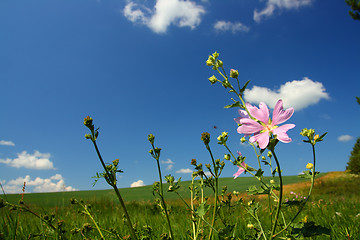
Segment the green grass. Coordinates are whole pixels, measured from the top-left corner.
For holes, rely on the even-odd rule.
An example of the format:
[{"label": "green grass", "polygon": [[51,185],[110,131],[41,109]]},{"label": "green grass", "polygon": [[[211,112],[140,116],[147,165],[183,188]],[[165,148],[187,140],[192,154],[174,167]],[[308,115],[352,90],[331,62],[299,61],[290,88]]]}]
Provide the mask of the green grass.
[{"label": "green grass", "polygon": [[[314,221],[319,227],[330,230],[330,236],[309,237],[305,239],[349,239],[356,240],[360,239],[360,182],[360,178],[341,173],[338,177],[319,181],[314,189],[314,193],[305,209],[297,218],[296,223],[306,218],[308,222]],[[111,191],[105,190],[101,191],[85,191],[66,193],[26,194],[25,198],[26,204],[31,204],[33,210],[43,215],[55,215],[54,225],[62,220],[66,231],[66,239],[84,239],[80,233],[72,235],[71,230],[76,228],[81,229],[85,223],[93,224],[88,217],[78,213],[81,208],[77,205],[68,205],[68,199],[72,197],[82,199],[91,204],[94,216],[100,227],[106,229],[115,228],[121,238],[129,234],[123,219],[123,214]],[[151,239],[160,239],[160,235],[167,231],[163,216],[152,203],[151,186],[120,190],[127,202],[127,206],[132,220],[137,226],[138,231],[145,231],[143,227],[147,225],[152,227],[153,233]],[[33,239],[55,239],[49,237],[56,235],[35,217],[28,213],[0,208],[0,231],[6,239],[27,239],[30,233],[42,235]],[[190,239],[186,232],[191,230],[191,213],[176,201],[170,201],[170,219],[176,239]],[[235,206],[223,215],[229,224],[235,224],[235,235],[244,236],[252,231],[246,227],[248,223],[254,223],[253,219],[248,215],[242,206]],[[236,180],[230,179],[221,179],[222,184],[227,184],[229,191],[242,191],[254,183],[252,178],[241,178]],[[89,239],[100,239],[95,229],[86,234]],[[285,183],[293,183],[300,180],[296,177],[285,177]],[[290,207],[285,209],[285,215],[290,216],[298,207]],[[266,224],[267,219],[265,209],[258,213]],[[8,199],[15,202],[19,199],[19,195],[7,195]],[[307,189],[291,189],[299,194],[306,195]],[[266,198],[259,200],[259,204],[266,206],[267,202]],[[216,226],[218,230],[225,226],[218,220]],[[184,192],[188,183],[184,182]],[[174,199],[176,194],[168,196]],[[291,197],[287,192],[285,198]]]},{"label": "green grass", "polygon": [[[67,206],[70,204],[69,199],[72,198],[81,199],[91,201],[105,200],[118,201],[113,190],[96,190],[86,191],[64,192],[42,193],[37,193],[25,194],[24,198],[27,204],[36,205],[40,205],[44,207]],[[142,186],[144,187],[128,188],[121,188],[120,191],[125,201],[151,201],[155,198],[152,193],[152,186]],[[228,192],[236,191],[241,192],[245,192],[248,186],[254,185],[259,186],[259,181],[252,177],[240,177],[235,180],[232,178],[220,178],[220,191],[224,185],[228,187]],[[190,198],[188,187],[190,183],[189,181],[183,181],[179,192],[184,198]],[[296,176],[284,176],[284,183],[288,184],[300,182],[305,180]],[[17,204],[20,198],[19,194],[8,194],[6,196],[9,202]],[[173,200],[178,198],[176,194],[166,192],[165,195],[166,199]],[[210,189],[206,189],[206,195],[211,193]],[[270,181],[270,177],[265,177],[265,181]],[[323,173],[318,176],[324,175]]]}]

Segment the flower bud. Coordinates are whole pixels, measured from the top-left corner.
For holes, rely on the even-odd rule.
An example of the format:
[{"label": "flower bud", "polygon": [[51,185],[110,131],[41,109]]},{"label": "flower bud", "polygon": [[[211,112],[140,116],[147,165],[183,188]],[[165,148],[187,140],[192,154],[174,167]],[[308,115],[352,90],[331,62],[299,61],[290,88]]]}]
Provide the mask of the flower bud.
[{"label": "flower bud", "polygon": [[213,65],[213,61],[209,59],[206,61],[206,65],[208,66],[212,66]]},{"label": "flower bud", "polygon": [[270,159],[272,157],[272,153],[269,151],[268,151],[267,155]]},{"label": "flower bud", "polygon": [[88,127],[89,128],[93,126],[92,124],[93,120],[90,116],[88,116],[84,118],[84,125]]},{"label": "flower bud", "polygon": [[313,164],[312,163],[308,163],[306,166],[307,169],[312,169],[313,168]]},{"label": "flower bud", "polygon": [[211,84],[215,84],[218,80],[214,75],[209,78],[207,79],[209,80]]},{"label": "flower bud", "polygon": [[264,156],[262,156],[262,160],[266,160],[266,157]]},{"label": "flower bud", "polygon": [[197,163],[196,159],[192,159],[191,161],[191,165],[192,165],[196,166],[197,164]]},{"label": "flower bud", "polygon": [[85,134],[85,138],[87,139],[91,139],[93,137],[89,134]]},{"label": "flower bud", "polygon": [[315,142],[319,137],[319,135],[317,133],[314,137]]},{"label": "flower bud", "polygon": [[230,154],[225,154],[224,157],[225,160],[230,160],[231,158]]},{"label": "flower bud", "polygon": [[221,67],[223,66],[223,62],[221,60],[217,60],[217,64],[220,68]]},{"label": "flower bud", "polygon": [[247,142],[246,141],[245,137],[243,137],[240,139],[241,143]]},{"label": "flower bud", "polygon": [[205,145],[209,144],[210,140],[210,134],[206,132],[205,132],[201,134],[201,139],[204,143]]},{"label": "flower bud", "polygon": [[272,178],[270,181],[270,184],[275,184],[275,182]]},{"label": "flower bud", "polygon": [[211,55],[216,59],[219,55],[219,53],[215,52]]},{"label": "flower bud", "polygon": [[149,134],[148,136],[148,140],[152,145],[154,142],[155,136],[153,134]]},{"label": "flower bud", "polygon": [[233,78],[238,78],[239,75],[238,70],[231,69],[230,72],[230,77]]}]

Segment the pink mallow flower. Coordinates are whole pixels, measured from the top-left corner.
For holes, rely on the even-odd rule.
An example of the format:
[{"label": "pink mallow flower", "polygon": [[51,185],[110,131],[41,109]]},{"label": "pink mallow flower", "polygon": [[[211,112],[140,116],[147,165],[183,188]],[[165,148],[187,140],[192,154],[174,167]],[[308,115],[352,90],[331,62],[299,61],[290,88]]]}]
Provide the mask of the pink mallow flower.
[{"label": "pink mallow flower", "polygon": [[241,165],[243,167],[237,166],[238,167],[238,171],[234,174],[233,173],[234,179],[235,179],[244,172],[246,167],[246,163],[244,162],[242,162]]},{"label": "pink mallow flower", "polygon": [[242,125],[237,128],[237,133],[243,134],[247,136],[254,134],[254,135],[250,137],[249,142],[258,142],[260,149],[265,149],[268,145],[271,134],[275,135],[278,140],[282,142],[287,143],[291,142],[291,137],[290,139],[286,132],[290,129],[294,128],[296,126],[293,124],[286,124],[278,127],[278,125],[288,120],[294,113],[294,109],[290,108],[285,110],[283,108],[283,104],[282,100],[278,100],[274,108],[272,120],[269,118],[270,112],[266,104],[262,102],[259,105],[259,109],[255,106],[253,106],[246,102],[246,106],[249,112],[252,117],[259,121],[256,121],[252,119],[242,110],[239,111],[240,117],[234,120],[238,123]]},{"label": "pink mallow flower", "polygon": [[[236,178],[244,172],[246,168],[247,167],[245,162],[242,162],[240,165],[243,167],[237,166],[238,167],[238,171],[234,174],[233,173],[234,179]],[[241,157],[242,156],[241,152],[238,151],[238,155]]]}]

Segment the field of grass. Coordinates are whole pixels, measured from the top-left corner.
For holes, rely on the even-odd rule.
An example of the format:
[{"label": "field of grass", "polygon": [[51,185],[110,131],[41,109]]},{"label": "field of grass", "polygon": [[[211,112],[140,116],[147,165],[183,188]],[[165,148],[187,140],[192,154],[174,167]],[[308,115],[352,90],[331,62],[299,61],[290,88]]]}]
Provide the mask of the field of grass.
[{"label": "field of grass", "polygon": [[[322,230],[327,234],[321,236],[309,237],[305,239],[349,239],[356,240],[360,239],[360,178],[343,172],[327,173],[317,179],[313,195],[304,210],[298,217],[296,222],[305,222],[311,227]],[[91,204],[92,214],[101,228],[108,230],[112,229],[119,235],[108,234],[108,239],[122,239],[130,234],[124,222],[123,213],[110,189],[101,191],[89,191],[35,194],[28,194],[24,196],[25,204],[29,204],[34,211],[45,216],[54,217],[54,223],[63,226],[59,229],[66,229],[65,239],[100,239],[99,235],[88,216],[80,213],[82,209],[79,205],[69,205],[69,198],[73,197],[84,200],[86,204]],[[159,210],[152,202],[151,186],[120,190],[127,203],[132,221],[136,224],[138,233],[142,232],[145,239],[161,239],[161,234],[167,232],[164,218]],[[28,213],[1,207],[0,212],[0,231],[4,239],[53,239],[56,234],[37,218]],[[170,205],[170,219],[172,223],[175,239],[191,239],[188,233],[191,229],[191,213],[176,198],[175,194],[166,195]],[[255,223],[241,205],[234,204],[232,208],[221,213],[227,223],[234,226],[233,235],[238,236],[231,239],[252,239],[245,236],[255,230],[247,228],[248,223]],[[289,194],[294,191],[299,197],[306,195],[309,183],[297,177],[286,177],[285,198],[294,198],[296,194]],[[255,183],[253,178],[240,178],[236,180],[226,178],[221,180],[221,185],[228,185],[228,191],[235,191],[243,192],[250,185]],[[6,195],[9,202],[17,202],[21,197],[17,195]],[[287,207],[285,217],[296,211],[296,207]],[[267,198],[255,198],[260,205],[266,205]],[[187,192],[188,183],[184,181],[182,189],[183,193]],[[222,221],[217,221],[216,228],[220,229],[224,227]],[[254,198],[244,196],[245,203]],[[262,216],[260,211],[260,215],[266,224],[266,215]],[[221,235],[216,235],[216,239],[225,239]],[[92,227],[85,228],[87,223]],[[88,229],[79,233],[80,229]],[[234,203],[237,198],[232,198]]]},{"label": "field of grass", "polygon": [[[80,191],[70,192],[39,193],[25,194],[25,199],[27,204],[38,205],[45,207],[66,206],[70,204],[69,199],[72,198],[81,199],[95,202],[99,200],[114,201],[118,201],[112,189],[107,190]],[[220,190],[224,186],[228,186],[228,192],[236,191],[241,192],[245,192],[248,187],[252,185],[260,186],[259,181],[252,177],[240,177],[235,180],[232,178],[220,178]],[[151,201],[155,198],[152,193],[152,186],[142,186],[144,187],[128,188],[122,188],[120,191],[125,201]],[[189,181],[185,181],[180,184],[181,186],[179,193],[185,198],[190,198],[188,187],[190,183]],[[284,184],[290,184],[305,181],[305,179],[294,176],[284,176]],[[12,203],[17,203],[20,198],[18,194],[9,194],[7,197],[8,201]],[[176,194],[165,192],[166,199],[173,200],[178,198]],[[210,189],[206,189],[206,194],[210,193]],[[265,177],[265,181],[269,181],[270,178]],[[318,176],[324,175],[323,173]]]}]

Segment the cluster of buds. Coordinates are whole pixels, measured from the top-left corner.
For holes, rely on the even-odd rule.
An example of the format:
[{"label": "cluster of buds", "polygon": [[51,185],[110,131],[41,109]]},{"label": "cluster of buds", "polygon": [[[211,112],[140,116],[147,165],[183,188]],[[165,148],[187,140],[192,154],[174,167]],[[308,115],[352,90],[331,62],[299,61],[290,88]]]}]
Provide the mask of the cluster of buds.
[{"label": "cluster of buds", "polygon": [[220,66],[220,69],[223,65],[223,62],[221,60],[217,59],[219,55],[217,52],[216,52],[211,55],[210,54],[206,62],[207,67],[208,66],[212,66],[214,70],[217,70]]},{"label": "cluster of buds", "polygon": [[201,134],[201,140],[205,143],[203,144],[208,145],[210,142],[210,134],[207,132],[205,132]]},{"label": "cluster of buds", "polygon": [[91,134],[85,134],[85,138],[88,139],[93,140],[91,141],[95,142],[97,138],[99,133],[97,128],[96,130],[95,130],[93,122],[93,119],[89,116],[88,116],[84,118],[84,125],[89,128],[89,129],[91,132]]},{"label": "cluster of buds", "polygon": [[308,138],[308,140],[303,140],[304,142],[308,142],[314,145],[318,142],[323,141],[324,136],[328,133],[327,132],[320,136],[318,135],[320,134],[315,134],[315,130],[313,129],[309,129],[305,128],[299,133],[303,136]]}]

